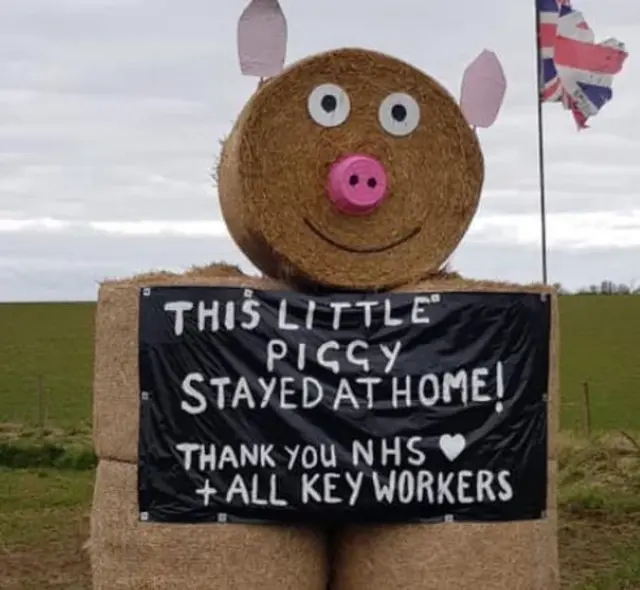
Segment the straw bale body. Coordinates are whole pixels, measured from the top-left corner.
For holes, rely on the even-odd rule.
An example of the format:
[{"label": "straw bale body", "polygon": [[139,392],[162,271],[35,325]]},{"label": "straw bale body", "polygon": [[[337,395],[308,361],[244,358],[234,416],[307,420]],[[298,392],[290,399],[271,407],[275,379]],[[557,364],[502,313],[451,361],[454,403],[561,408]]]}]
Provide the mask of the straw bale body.
[{"label": "straw bale body", "polygon": [[[341,49],[319,54],[296,63],[276,77],[264,83],[245,106],[223,148],[217,173],[218,189],[223,214],[233,239],[258,268],[272,277],[297,277],[330,286],[364,289],[374,289],[407,284],[441,268],[464,235],[476,211],[484,176],[483,158],[475,133],[471,130],[454,99],[440,84],[414,67],[389,56],[361,49]],[[333,164],[346,154],[364,153],[380,162],[386,172],[388,191],[380,207],[366,216],[343,215],[327,198],[327,179]],[[402,136],[391,135],[380,125],[380,112],[384,99],[397,92],[409,94],[420,107],[420,124],[412,133]],[[329,127],[318,125],[307,112],[314,88],[326,84],[336,85],[343,89],[350,104],[348,117],[342,124]]]},{"label": "straw bale body", "polygon": [[[138,461],[139,418],[138,330],[139,288],[144,287],[175,285],[231,286],[259,289],[286,289],[286,285],[266,278],[258,278],[245,275],[235,268],[224,265],[214,265],[203,268],[195,268],[184,274],[150,274],[119,281],[107,281],[102,284],[99,293],[96,315],[94,380],[93,389],[93,442],[97,457],[133,463]],[[542,286],[523,286],[506,283],[465,280],[454,275],[450,278],[445,277],[426,280],[414,285],[401,286],[395,290],[454,291],[500,291],[553,293],[553,289]],[[550,361],[550,399],[549,458],[556,459],[557,437],[558,395],[559,391],[557,355],[552,353]],[[552,319],[553,351],[557,350],[557,305],[554,293]]]},{"label": "straw bale body", "polygon": [[552,298],[552,333],[549,386],[549,519],[541,521],[485,525],[473,524],[418,525],[373,527],[347,527],[333,536],[335,545],[329,549],[324,531],[286,526],[201,525],[197,526],[147,524],[138,522],[137,507],[138,381],[137,315],[139,287],[171,284],[234,286],[279,290],[283,286],[267,279],[255,279],[222,267],[211,267],[180,275],[155,275],[102,284],[98,307],[96,337],[96,376],[94,405],[95,443],[101,460],[95,488],[91,537],[94,589],[143,589],[174,590],[186,584],[193,589],[214,587],[223,590],[239,588],[326,589],[328,551],[334,555],[332,590],[387,590],[393,583],[409,590],[443,589],[453,579],[457,590],[485,587],[530,590],[553,590],[558,586],[555,460],[558,413],[557,304],[551,288],[464,280],[458,278],[429,280],[400,289],[411,291],[498,291],[548,293]]}]

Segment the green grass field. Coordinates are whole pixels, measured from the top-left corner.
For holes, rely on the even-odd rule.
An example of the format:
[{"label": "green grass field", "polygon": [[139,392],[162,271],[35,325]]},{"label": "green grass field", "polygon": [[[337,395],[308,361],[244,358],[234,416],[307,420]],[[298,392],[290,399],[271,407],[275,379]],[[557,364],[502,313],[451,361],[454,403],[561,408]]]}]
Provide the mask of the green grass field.
[{"label": "green grass field", "polygon": [[[38,426],[41,413],[40,398],[44,398],[47,421],[52,426],[73,428],[88,424],[90,418],[93,347],[93,303],[73,304],[0,304],[0,421]],[[640,296],[568,296],[561,299],[562,428],[578,431],[584,427],[583,382],[588,381],[590,389],[593,430],[627,429],[640,432]],[[42,378],[43,396],[39,392],[38,378]]]},{"label": "green grass field", "polygon": [[0,421],[21,424],[39,425],[40,417],[40,399],[38,381],[41,377],[48,423],[60,427],[73,427],[89,421],[91,413],[91,389],[93,354],[93,325],[94,305],[90,303],[60,304],[0,304]]},{"label": "green grass field", "polygon": [[[83,590],[90,588],[88,563],[81,546],[86,540],[93,479],[90,434],[94,304],[0,304],[0,587],[4,590],[58,589]],[[560,536],[563,588],[574,590],[640,590],[640,361],[640,296],[568,296],[561,298],[562,448],[560,459]],[[589,383],[592,438],[585,440],[584,382]]]}]

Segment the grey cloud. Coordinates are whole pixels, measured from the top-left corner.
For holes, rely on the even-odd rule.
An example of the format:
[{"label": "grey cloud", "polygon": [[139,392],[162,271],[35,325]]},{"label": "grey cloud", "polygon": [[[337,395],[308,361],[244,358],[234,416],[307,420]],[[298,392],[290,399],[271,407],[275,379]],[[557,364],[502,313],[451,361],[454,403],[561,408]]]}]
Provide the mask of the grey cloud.
[{"label": "grey cloud", "polygon": [[[195,0],[185,3],[168,0],[25,0],[0,3],[0,219],[49,217],[76,220],[220,220],[215,188],[209,176],[222,137],[255,87],[255,81],[238,75],[234,28],[245,1]],[[359,45],[392,53],[429,71],[457,97],[465,65],[487,46],[502,58],[510,87],[497,126],[480,134],[488,166],[481,216],[537,212],[539,204],[535,86],[533,3],[458,1],[456,9],[419,0],[306,2],[281,0],[290,22],[289,61],[332,46]],[[97,279],[111,272],[128,274],[149,267],[207,262],[209,253],[233,260],[244,260],[228,240],[104,236],[96,233],[38,234],[0,234],[1,298],[90,295]],[[549,212],[631,211],[637,207],[636,173],[640,138],[635,102],[638,67],[631,58],[614,84],[614,101],[594,120],[592,130],[578,134],[569,113],[554,104],[544,106]],[[516,277],[536,272],[535,249],[466,243],[457,255],[470,275],[486,273]],[[640,24],[640,4],[616,0],[616,10],[600,0],[581,0],[580,6],[600,39],[613,34],[632,46]],[[592,272],[623,272],[622,264],[633,265],[628,252],[556,253],[554,271],[569,281],[587,282]]]}]

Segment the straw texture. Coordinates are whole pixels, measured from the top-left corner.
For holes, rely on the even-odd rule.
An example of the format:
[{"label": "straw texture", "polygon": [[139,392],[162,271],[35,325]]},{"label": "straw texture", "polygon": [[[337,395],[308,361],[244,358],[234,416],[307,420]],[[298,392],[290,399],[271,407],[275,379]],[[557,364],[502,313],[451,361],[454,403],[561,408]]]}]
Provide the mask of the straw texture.
[{"label": "straw texture", "polygon": [[139,522],[137,512],[137,466],[102,460],[97,469],[91,524],[91,541],[89,545],[93,577],[93,590],[326,590],[327,566],[324,534],[300,527],[220,525],[162,525]]},{"label": "straw texture", "polygon": [[337,536],[332,590],[387,590],[394,587],[408,590],[558,590],[559,584],[557,498],[557,439],[559,408],[558,354],[559,348],[557,296],[552,288],[540,285],[519,286],[502,283],[480,282],[456,279],[444,282],[428,281],[411,290],[440,291],[461,290],[526,292],[545,293],[552,297],[552,330],[550,346],[550,361],[548,417],[549,430],[547,518],[543,520],[493,524],[459,523],[374,527],[347,527]]},{"label": "straw texture", "polygon": [[[138,366],[138,291],[141,286],[178,285],[220,285],[267,289],[282,289],[280,282],[245,276],[233,267],[214,265],[183,274],[157,273],[101,284],[96,321],[96,356],[94,402],[94,436],[97,453],[102,459],[98,468],[92,516],[91,543],[94,590],[171,590],[180,588],[228,590],[259,588],[266,590],[325,590],[327,574],[327,541],[323,531],[292,527],[155,525],[137,522]],[[456,523],[424,526],[346,527],[335,537],[331,590],[386,590],[394,586],[408,590],[485,590],[556,590],[558,586],[557,529],[556,495],[558,407],[558,319],[557,298],[552,287],[465,280],[456,275],[444,275],[439,278],[402,286],[403,291],[439,291],[531,292],[550,295],[552,304],[552,330],[549,384],[549,482],[548,519],[541,521],[485,525]]]},{"label": "straw texture", "polygon": [[555,532],[557,525],[557,511],[550,510],[547,520],[528,523],[509,523],[492,525],[470,524],[450,524],[408,527],[390,527],[349,529],[342,536],[338,545],[335,581],[331,590],[388,590],[395,587],[404,590],[556,590],[559,586],[557,547]]},{"label": "straw texture", "polygon": [[106,281],[100,286],[96,315],[93,402],[93,441],[97,457],[134,463],[138,461],[139,409],[138,326],[139,288],[166,285],[234,286],[265,289],[278,287],[274,281],[244,275],[235,267],[219,264],[201,268],[195,268],[184,274],[161,272],[142,275],[127,279]]},{"label": "straw texture", "polygon": [[[430,77],[410,65],[386,55],[362,49],[340,49],[318,54],[295,64],[260,86],[243,110],[223,147],[217,172],[218,188],[223,215],[234,240],[257,267],[273,278],[301,277],[327,286],[376,290],[408,283],[440,269],[464,235],[476,211],[484,176],[483,158],[477,139],[452,96]],[[339,213],[325,195],[329,168],[338,158],[350,153],[365,153],[378,159],[386,169],[389,188],[387,199],[371,214],[355,217]],[[347,93],[351,102],[350,116],[344,124],[329,129],[316,124],[307,112],[307,98],[316,86],[328,83],[340,85]],[[380,105],[390,93],[407,92],[417,101],[421,112],[420,124],[409,136],[397,137],[385,132],[377,119]],[[354,251],[373,248],[381,251],[372,252]]]}]

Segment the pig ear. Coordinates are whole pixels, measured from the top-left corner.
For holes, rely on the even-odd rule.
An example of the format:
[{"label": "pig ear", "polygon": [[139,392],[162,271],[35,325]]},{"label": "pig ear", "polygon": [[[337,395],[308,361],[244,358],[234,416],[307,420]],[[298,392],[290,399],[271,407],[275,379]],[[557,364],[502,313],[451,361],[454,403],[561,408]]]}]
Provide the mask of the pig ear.
[{"label": "pig ear", "polygon": [[495,53],[485,49],[465,70],[462,82],[460,106],[467,121],[472,127],[490,127],[495,121],[503,102],[506,91],[506,79],[502,66]]},{"label": "pig ear", "polygon": [[278,0],[252,0],[239,19],[237,35],[238,53],[240,68],[243,75],[265,78],[276,75],[283,70],[286,55],[287,35],[287,22]]}]

